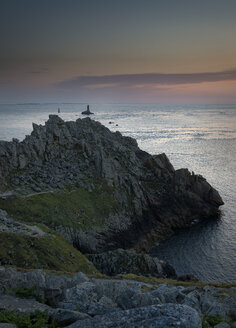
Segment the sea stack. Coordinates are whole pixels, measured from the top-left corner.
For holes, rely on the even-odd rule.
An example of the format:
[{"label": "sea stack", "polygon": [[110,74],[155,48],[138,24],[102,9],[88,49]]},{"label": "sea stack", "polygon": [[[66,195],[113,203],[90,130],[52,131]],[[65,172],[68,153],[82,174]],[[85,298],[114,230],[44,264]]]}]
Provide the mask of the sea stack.
[{"label": "sea stack", "polygon": [[91,112],[89,108],[89,105],[87,105],[87,110],[82,112],[83,115],[90,115],[95,114]]}]

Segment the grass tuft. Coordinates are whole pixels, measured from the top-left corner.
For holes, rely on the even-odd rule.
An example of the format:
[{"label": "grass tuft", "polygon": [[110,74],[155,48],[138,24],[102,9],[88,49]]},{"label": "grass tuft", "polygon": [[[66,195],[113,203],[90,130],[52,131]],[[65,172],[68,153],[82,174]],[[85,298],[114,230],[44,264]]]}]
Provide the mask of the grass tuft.
[{"label": "grass tuft", "polygon": [[140,281],[141,282],[150,284],[157,285],[165,283],[172,285],[179,286],[187,286],[185,287],[192,286],[200,287],[211,286],[221,288],[226,288],[236,287],[236,284],[225,283],[217,282],[199,282],[201,281],[195,282],[188,282],[180,281],[164,278],[146,277],[133,274],[125,274],[121,275],[118,275],[112,278],[117,279],[123,279]]},{"label": "grass tuft", "polygon": [[212,326],[214,327],[216,325],[222,322],[226,322],[226,321],[222,315],[218,314],[211,315],[209,314],[205,314],[202,319],[202,327],[204,328],[208,328]]},{"label": "grass tuft", "polygon": [[30,316],[30,314],[18,314],[14,311],[4,311],[0,312],[0,322],[3,323],[15,324],[18,328],[57,328],[58,326],[55,320],[51,319],[46,311],[44,312],[43,312],[36,310],[33,316]]}]

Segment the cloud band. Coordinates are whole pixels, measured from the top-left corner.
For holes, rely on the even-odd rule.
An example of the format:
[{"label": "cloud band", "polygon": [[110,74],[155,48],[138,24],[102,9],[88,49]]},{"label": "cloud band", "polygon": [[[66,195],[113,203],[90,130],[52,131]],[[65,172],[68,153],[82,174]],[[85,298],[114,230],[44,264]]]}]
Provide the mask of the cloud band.
[{"label": "cloud band", "polygon": [[191,73],[166,74],[160,73],[133,74],[112,75],[92,76],[79,76],[75,78],[63,81],[56,84],[56,86],[66,88],[80,87],[81,88],[91,88],[92,86],[96,87],[121,86],[129,87],[135,85],[148,85],[152,84],[161,85],[170,85],[187,84],[208,82],[231,81],[236,80],[236,69],[229,70],[218,72]]}]

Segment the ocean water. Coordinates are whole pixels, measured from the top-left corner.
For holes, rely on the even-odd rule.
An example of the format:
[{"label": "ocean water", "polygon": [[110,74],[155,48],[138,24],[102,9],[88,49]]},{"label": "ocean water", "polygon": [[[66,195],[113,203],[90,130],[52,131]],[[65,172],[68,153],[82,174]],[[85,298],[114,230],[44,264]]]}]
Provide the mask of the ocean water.
[{"label": "ocean water", "polygon": [[[236,282],[236,183],[236,105],[182,104],[92,104],[89,109],[96,114],[91,118],[99,121],[113,131],[118,130],[124,135],[136,138],[141,149],[153,154],[165,152],[176,169],[183,167],[202,175],[219,191],[225,203],[221,208],[222,212],[222,218],[200,223],[192,227],[176,231],[175,235],[157,245],[151,250],[151,254],[168,261],[175,269],[178,274],[192,273],[204,281],[215,281]],[[10,140],[14,137],[22,140],[26,134],[30,134],[32,127],[32,122],[43,124],[47,119],[49,114],[56,114],[59,106],[61,110],[60,116],[65,120],[74,120],[82,117],[81,111],[86,109],[86,104],[80,104],[32,104],[0,105],[0,140]]]}]

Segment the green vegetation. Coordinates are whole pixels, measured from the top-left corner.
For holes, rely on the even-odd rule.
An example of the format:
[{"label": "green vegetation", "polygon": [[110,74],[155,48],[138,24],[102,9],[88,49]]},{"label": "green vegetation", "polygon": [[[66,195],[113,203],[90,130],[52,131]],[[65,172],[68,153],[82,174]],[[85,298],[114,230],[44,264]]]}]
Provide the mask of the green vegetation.
[{"label": "green vegetation", "polygon": [[32,296],[35,296],[35,291],[36,287],[34,286],[30,287],[27,287],[29,288],[23,287],[21,287],[13,288],[14,293],[15,291],[15,296],[22,298],[28,298]]},{"label": "green vegetation", "polygon": [[236,297],[236,290],[233,290],[223,289],[219,291],[220,293],[230,295],[235,295]]},{"label": "green vegetation", "polygon": [[221,288],[227,288],[236,287],[236,284],[221,283],[215,282],[187,282],[175,280],[164,278],[146,277],[133,274],[121,274],[123,275],[118,275],[112,278],[117,279],[121,279],[134,280],[149,284],[156,285],[166,283],[171,285],[182,286],[193,286],[200,287],[209,286],[213,286]]},{"label": "green vegetation", "polygon": [[97,187],[91,192],[81,188],[76,189],[71,191],[67,190],[52,193],[50,192],[23,197],[19,196],[13,199],[0,200],[0,208],[6,210],[9,216],[11,216],[15,219],[29,223],[42,223],[52,228],[59,226],[64,226],[73,229],[89,229],[97,225],[102,225],[109,213],[113,213],[117,209],[118,205],[113,196],[113,188],[103,185],[97,185]]},{"label": "green vegetation", "polygon": [[202,328],[211,328],[209,327],[214,326],[220,323],[221,322],[225,322],[224,318],[219,314],[209,315],[210,314],[205,314],[202,319]]},{"label": "green vegetation", "polygon": [[205,319],[202,319],[202,328],[210,328],[210,327],[208,323]]},{"label": "green vegetation", "polygon": [[18,314],[14,311],[4,311],[0,312],[0,322],[3,323],[9,323],[14,324],[19,328],[54,328],[58,327],[55,320],[51,320],[47,312],[41,312],[36,310],[33,316],[30,316],[30,314],[24,314],[26,315]]},{"label": "green vegetation", "polygon": [[41,303],[44,303],[44,300],[42,296],[37,294],[36,295],[35,289],[36,291],[36,286],[32,286],[32,287],[25,288],[27,287],[22,287],[12,288],[12,290],[6,290],[7,294],[12,294],[12,291],[16,297],[25,298],[29,298],[34,297],[36,300],[37,301]]},{"label": "green vegetation", "polygon": [[66,241],[62,236],[55,234],[49,237],[44,237],[36,238],[12,233],[2,232],[0,235],[0,260],[2,264],[10,264],[19,267],[31,268],[35,269],[39,268],[44,269],[50,269],[54,270],[76,272],[81,271],[85,273],[96,273],[97,269],[87,260],[88,259]]},{"label": "green vegetation", "polygon": [[156,286],[152,285],[154,286],[149,286],[144,284],[144,285],[141,286],[141,289],[142,293],[146,293],[151,291],[155,289],[156,288],[158,287]]}]

